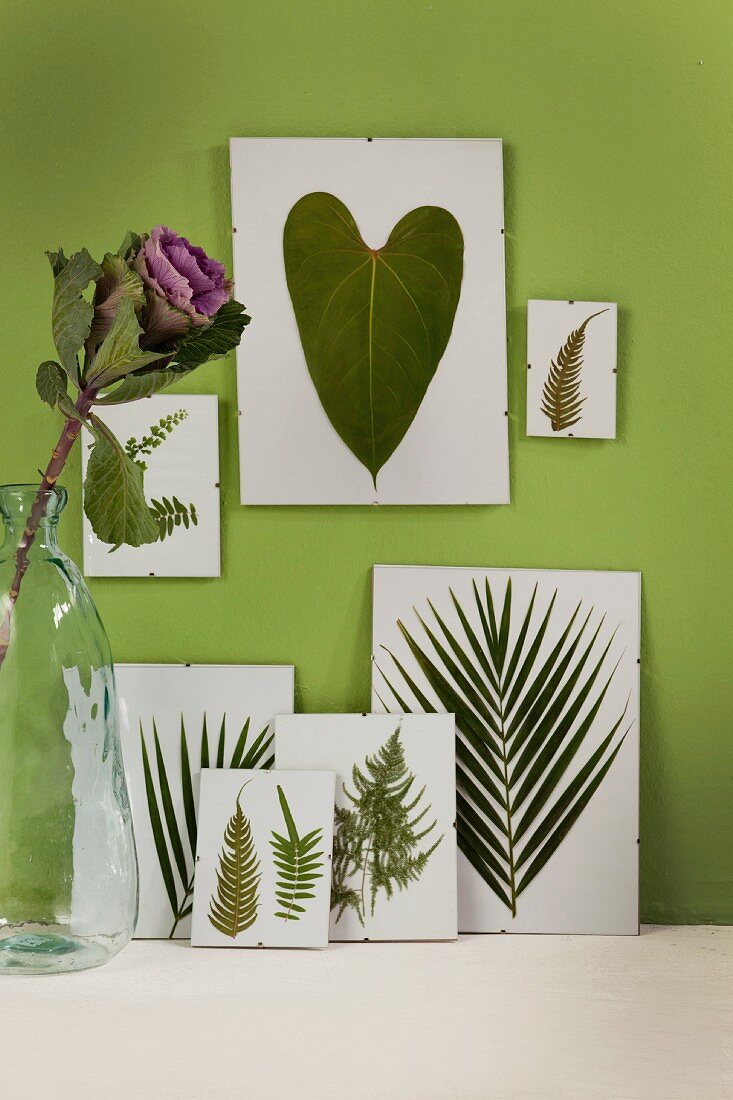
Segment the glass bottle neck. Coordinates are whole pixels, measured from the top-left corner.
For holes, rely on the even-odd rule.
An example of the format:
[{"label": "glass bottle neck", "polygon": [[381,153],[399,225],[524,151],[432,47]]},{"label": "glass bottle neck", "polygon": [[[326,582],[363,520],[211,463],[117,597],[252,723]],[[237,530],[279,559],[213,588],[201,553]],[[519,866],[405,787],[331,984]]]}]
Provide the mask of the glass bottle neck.
[{"label": "glass bottle neck", "polygon": [[5,530],[3,552],[27,550],[28,559],[39,553],[46,555],[50,552],[58,552],[57,533],[59,518],[67,499],[66,491],[60,487],[43,490],[31,485],[0,485],[0,512]]},{"label": "glass bottle neck", "polygon": [[27,537],[28,528],[23,518],[14,521],[3,516],[4,535],[3,552],[16,551],[25,543],[27,544],[27,555],[30,560],[35,556],[41,554],[45,556],[50,552],[57,553],[59,549],[57,537],[58,525],[58,519],[40,522],[30,542]]}]

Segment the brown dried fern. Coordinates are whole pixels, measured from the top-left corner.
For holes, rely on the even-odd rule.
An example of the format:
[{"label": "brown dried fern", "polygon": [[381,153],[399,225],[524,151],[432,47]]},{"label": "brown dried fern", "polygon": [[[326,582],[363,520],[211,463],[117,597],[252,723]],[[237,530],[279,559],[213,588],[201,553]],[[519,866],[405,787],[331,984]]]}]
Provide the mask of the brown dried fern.
[{"label": "brown dried fern", "polygon": [[541,410],[550,420],[553,432],[562,431],[579,422],[582,416],[582,406],[585,400],[580,394],[580,384],[586,328],[592,318],[608,311],[604,309],[587,317],[578,328],[572,331],[567,340],[560,349],[556,360],[551,361],[551,366],[543,390]]}]

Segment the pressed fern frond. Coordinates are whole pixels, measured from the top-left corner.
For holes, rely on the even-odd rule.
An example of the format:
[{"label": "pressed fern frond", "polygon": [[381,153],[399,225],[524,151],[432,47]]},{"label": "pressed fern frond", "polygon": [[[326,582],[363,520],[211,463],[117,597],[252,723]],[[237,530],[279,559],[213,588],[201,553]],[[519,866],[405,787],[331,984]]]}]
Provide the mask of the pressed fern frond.
[{"label": "pressed fern frond", "polygon": [[286,921],[299,920],[301,914],[306,911],[301,902],[314,898],[315,894],[311,892],[317,880],[322,877],[323,851],[315,850],[322,841],[322,829],[318,828],[300,838],[282,786],[278,785],[277,792],[288,836],[284,837],[273,830],[270,843],[273,849],[274,863],[277,868],[276,896],[278,907],[275,916]]},{"label": "pressed fern frond", "polygon": [[571,332],[567,340],[559,350],[556,361],[552,360],[547,379],[544,384],[541,410],[550,420],[553,431],[564,430],[579,422],[582,416],[582,406],[585,400],[580,394],[580,385],[586,329],[592,319],[608,311],[604,309],[587,317],[579,327]]},{"label": "pressed fern frond", "polygon": [[[197,839],[197,819],[187,735],[184,720],[181,715],[180,736],[180,760],[181,790],[184,815],[185,833],[179,826],[174,807],[167,767],[160,743],[154,718],[152,722],[158,790],[156,787],[142,725],[140,722],[141,751],[149,817],[160,868],[173,918],[169,939],[173,937],[181,920],[191,913],[195,874],[194,869]],[[271,767],[275,760],[271,751],[274,735],[267,725],[248,747],[250,720],[248,716],[237,738],[228,767],[241,770]],[[226,713],[221,723],[217,745],[216,768],[225,768],[226,732]],[[202,725],[200,749],[200,768],[209,768],[209,746],[206,713]],[[187,839],[190,856],[185,853]]]},{"label": "pressed fern frond", "polygon": [[232,939],[255,923],[259,905],[260,864],[253,840],[250,822],[243,811],[240,802],[245,783],[237,796],[235,812],[230,819],[226,828],[217,873],[217,889],[210,902],[209,921],[216,929]]},{"label": "pressed fern frond", "polygon": [[[626,734],[618,735],[627,708],[614,721],[598,715],[617,667],[608,661],[615,631],[602,643],[603,618],[592,628],[593,608],[584,613],[580,603],[568,620],[559,624],[559,638],[547,655],[541,648],[553,615],[556,592],[542,612],[536,612],[537,590],[514,620],[511,580],[507,582],[501,614],[497,617],[488,577],[482,594],[474,581],[472,605],[463,606],[449,589],[456,620],[442,614],[429,602],[433,625],[417,615],[429,646],[419,643],[401,622],[397,623],[416,667],[411,671],[388,649],[396,671],[389,677],[380,670],[398,708],[404,712],[445,710],[456,714],[458,846],[495,895],[516,915],[518,898],[554,854],[612,766]],[[591,731],[600,744],[580,768],[573,768],[574,760]]]},{"label": "pressed fern frond", "polygon": [[187,507],[181,503],[175,495],[171,500],[164,496],[160,501],[152,497],[149,507],[149,511],[158,528],[158,541],[162,541],[172,534],[176,527],[183,526],[187,531],[191,525],[198,526],[198,515],[193,501]]},{"label": "pressed fern frond", "polygon": [[337,910],[336,923],[348,907],[354,909],[362,926],[368,909],[373,917],[379,891],[383,890],[388,899],[393,896],[395,886],[402,891],[419,879],[430,857],[444,838],[442,834],[428,848],[420,849],[421,841],[436,827],[437,819],[426,825],[424,820],[431,808],[430,803],[418,809],[425,792],[424,785],[416,794],[413,790],[415,776],[406,766],[399,726],[375,755],[365,757],[364,771],[355,764],[352,771],[353,795],[344,784],[343,790],[353,808],[336,807],[333,856],[331,910]]}]

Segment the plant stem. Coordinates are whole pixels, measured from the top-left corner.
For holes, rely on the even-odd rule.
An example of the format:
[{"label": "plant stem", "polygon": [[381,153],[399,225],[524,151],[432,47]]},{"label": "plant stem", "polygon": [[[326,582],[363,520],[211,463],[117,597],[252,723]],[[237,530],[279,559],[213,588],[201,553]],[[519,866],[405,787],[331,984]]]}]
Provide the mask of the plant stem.
[{"label": "plant stem", "polygon": [[361,899],[362,915],[366,917],[365,890],[365,884],[368,865],[372,842],[372,837],[370,836],[368,843],[363,869],[361,885]]},{"label": "plant stem", "polygon": [[[81,429],[81,420],[70,416],[66,420],[60,436],[47,466],[34,501],[23,535],[16,552],[16,571],[7,598],[3,620],[0,626],[0,668],[4,662],[10,642],[11,622],[13,610],[19,595],[22,582],[29,565],[28,554],[35,539],[38,528],[44,517],[46,505],[46,493],[54,487],[63,469]],[[75,407],[81,418],[86,418],[96,395],[96,389],[86,388],[79,393]]]},{"label": "plant stem", "polygon": [[179,922],[183,919],[184,913],[188,899],[191,895],[193,889],[195,874],[195,870],[185,890],[184,896],[180,904],[178,912],[174,916],[174,922],[168,937],[169,941],[173,939]]},{"label": "plant stem", "polygon": [[506,813],[507,821],[507,836],[509,852],[509,865],[511,900],[511,910],[512,918],[516,917],[517,908],[516,901],[516,885],[511,800],[510,784],[507,755],[503,694],[506,684],[500,686],[500,697],[499,701],[500,713],[500,726],[502,746],[502,753],[503,773],[507,803]]}]

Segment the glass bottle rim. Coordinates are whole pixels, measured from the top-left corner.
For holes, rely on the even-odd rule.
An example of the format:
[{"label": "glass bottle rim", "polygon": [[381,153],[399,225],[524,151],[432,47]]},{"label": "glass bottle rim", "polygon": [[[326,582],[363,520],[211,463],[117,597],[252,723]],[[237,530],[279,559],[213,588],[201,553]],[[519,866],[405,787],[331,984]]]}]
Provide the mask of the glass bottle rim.
[{"label": "glass bottle rim", "polygon": [[40,492],[37,484],[16,483],[0,485],[0,514],[6,522],[24,521],[30,514],[39,492],[44,508],[41,523],[57,523],[59,515],[66,505],[68,498],[67,490],[62,486],[58,485]]}]

